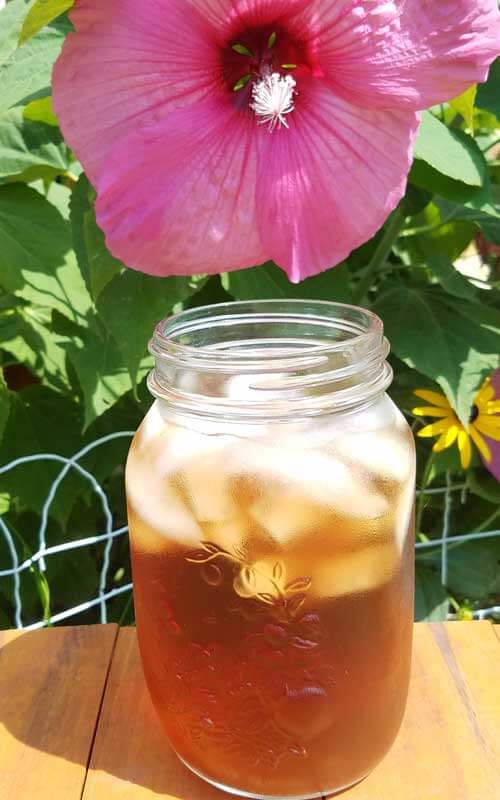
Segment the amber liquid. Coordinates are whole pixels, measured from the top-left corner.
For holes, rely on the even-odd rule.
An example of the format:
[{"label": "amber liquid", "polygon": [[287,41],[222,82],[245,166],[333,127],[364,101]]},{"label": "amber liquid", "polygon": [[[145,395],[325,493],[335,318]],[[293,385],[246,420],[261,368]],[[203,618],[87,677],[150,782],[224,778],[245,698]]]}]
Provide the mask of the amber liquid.
[{"label": "amber liquid", "polygon": [[[239,532],[249,501],[241,485],[233,536],[230,523],[199,522],[203,535],[198,543],[186,545],[156,532],[129,502],[136,618],[145,675],[155,706],[174,749],[195,771],[221,786],[260,797],[314,797],[351,785],[371,771],[392,745],[404,713],[409,678],[413,608],[413,542],[409,535],[403,548],[395,546],[393,512],[375,520],[349,519],[342,514],[317,512],[316,524],[291,540],[279,543],[252,519],[244,536]],[[188,505],[190,500],[179,474],[170,483]],[[393,509],[395,484],[382,486]]]}]

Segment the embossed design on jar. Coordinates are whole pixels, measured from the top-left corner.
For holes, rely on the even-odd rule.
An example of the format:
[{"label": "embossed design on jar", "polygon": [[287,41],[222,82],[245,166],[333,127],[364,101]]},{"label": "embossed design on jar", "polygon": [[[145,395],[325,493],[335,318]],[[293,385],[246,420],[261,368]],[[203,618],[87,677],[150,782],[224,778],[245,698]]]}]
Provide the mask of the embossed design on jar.
[{"label": "embossed design on jar", "polygon": [[[271,608],[274,616],[284,622],[289,622],[295,618],[305,602],[306,595],[312,584],[311,578],[302,575],[286,583],[286,565],[280,560],[272,562],[263,560],[252,563],[247,562],[242,551],[237,547],[233,548],[234,554],[211,542],[201,540],[199,549],[190,551],[186,557],[187,562],[200,565],[203,580],[211,586],[218,586],[222,584],[223,576],[220,566],[212,563],[218,559],[231,565],[233,577],[233,588],[239,598],[254,601]],[[248,615],[242,610],[243,616]]]}]

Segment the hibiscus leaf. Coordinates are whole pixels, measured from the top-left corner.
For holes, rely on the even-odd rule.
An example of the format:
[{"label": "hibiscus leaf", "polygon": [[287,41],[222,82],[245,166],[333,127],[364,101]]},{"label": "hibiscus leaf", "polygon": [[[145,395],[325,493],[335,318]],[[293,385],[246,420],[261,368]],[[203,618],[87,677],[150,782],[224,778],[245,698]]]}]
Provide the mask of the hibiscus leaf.
[{"label": "hibiscus leaf", "polygon": [[450,105],[453,109],[455,111],[462,116],[471,133],[474,134],[474,111],[477,92],[477,84],[476,83],[459,96],[450,101]]},{"label": "hibiscus leaf", "polygon": [[101,292],[97,301],[97,308],[101,320],[114,339],[128,369],[133,386],[136,386],[140,363],[147,353],[147,344],[157,323],[172,312],[173,307],[191,295],[194,289],[189,278],[176,277],[156,278],[131,270],[125,270],[122,274],[115,276]]},{"label": "hibiscus leaf", "polygon": [[0,446],[9,414],[10,406],[10,395],[3,374],[3,370],[0,369]]},{"label": "hibiscus leaf", "polygon": [[25,19],[26,13],[33,1],[34,0],[11,0],[4,8],[0,9],[0,65],[4,64],[14,51],[17,49],[19,36]]},{"label": "hibiscus leaf", "polygon": [[24,21],[19,40],[19,43],[22,44],[31,38],[49,23],[71,8],[74,4],[74,0],[35,0],[34,4],[29,11]]},{"label": "hibiscus leaf", "polygon": [[79,271],[72,251],[69,225],[57,209],[35,190],[19,183],[0,186],[0,285],[7,291],[45,309],[57,309],[70,318],[82,322],[90,306],[90,299]]},{"label": "hibiscus leaf", "polygon": [[417,563],[415,577],[415,621],[442,621],[446,619],[449,607],[449,603],[446,590],[441,584],[439,575],[434,570]]},{"label": "hibiscus leaf", "polygon": [[93,202],[95,193],[86,176],[82,173],[72,193],[70,204],[70,215],[73,238],[73,243],[79,266],[89,291],[94,301],[98,299],[101,292],[110,281],[123,270],[124,266],[121,262],[113,257],[106,247],[103,231],[96,224]]},{"label": "hibiscus leaf", "polygon": [[315,299],[347,302],[351,300],[348,269],[346,264],[342,264],[319,275],[305,280],[298,284],[291,284],[283,271],[272,262],[268,262],[262,266],[233,272],[224,275],[224,288],[238,300],[251,300],[283,298],[294,299]]},{"label": "hibiscus leaf", "polygon": [[460,298],[469,300],[474,299],[477,292],[475,286],[457,270],[451,260],[443,256],[437,254],[427,258],[427,264],[431,271],[446,291]]},{"label": "hibiscus leaf", "polygon": [[[81,408],[72,397],[52,390],[45,386],[31,386],[20,392],[11,393],[11,406],[1,447],[0,463],[4,464],[19,457],[40,453],[57,453],[66,457],[77,451],[80,445]],[[39,463],[22,465],[2,475],[2,489],[18,500],[20,510],[29,509],[39,512],[54,479],[61,469],[61,464],[44,462],[42,467]],[[68,476],[62,485],[51,508],[51,516],[58,518],[62,523],[66,520],[77,497],[83,491],[81,478]]]},{"label": "hibiscus leaf", "polygon": [[41,96],[47,96],[50,92],[51,74],[54,63],[58,56],[66,33],[71,29],[62,21],[58,21],[41,31],[27,43],[10,54],[0,69],[0,85],[2,89],[0,96],[0,113],[10,108]]},{"label": "hibiscus leaf", "polygon": [[23,114],[25,118],[36,122],[40,122],[54,127],[58,127],[58,121],[52,106],[52,96],[48,96],[31,101],[24,109]]},{"label": "hibiscus leaf", "polygon": [[[487,545],[476,542],[454,543],[452,538],[448,547],[448,570],[447,587],[455,594],[473,599],[484,599],[490,592],[491,588],[497,577],[497,566]],[[418,554],[419,564],[438,567],[441,562],[441,549],[437,548]]]},{"label": "hibiscus leaf", "polygon": [[[84,430],[97,418],[111,407],[132,388],[131,380],[120,352],[113,338],[102,326],[96,318],[91,318],[87,330],[83,329],[79,339],[73,336],[68,339],[65,347],[67,355],[75,370],[84,396]],[[133,325],[133,318],[129,323]]]},{"label": "hibiscus leaf", "polygon": [[398,287],[383,294],[373,308],[383,319],[387,335],[397,356],[409,366],[417,370],[439,384],[464,423],[467,425],[474,397],[483,379],[500,365],[500,312],[483,304],[475,303],[449,296],[436,289],[419,290],[414,288]]},{"label": "hibiscus leaf", "polygon": [[483,84],[479,85],[476,101],[477,107],[493,114],[500,119],[500,57],[492,65],[487,82]]},{"label": "hibiscus leaf", "polygon": [[8,177],[27,182],[41,178],[51,178],[68,170],[70,163],[70,152],[64,142],[58,129],[39,122],[35,122],[24,117],[22,109],[14,108],[0,115],[0,179]]},{"label": "hibiscus leaf", "polygon": [[[449,129],[427,110],[422,116],[422,123],[415,147],[415,165],[412,171],[412,180],[423,188],[434,188],[423,184],[423,175],[428,180],[435,172],[448,179],[475,188],[482,186],[485,180],[487,169],[486,161],[475,141],[463,131]],[[427,168],[418,162],[424,162]],[[428,167],[432,170],[430,174]]]},{"label": "hibiscus leaf", "polygon": [[481,230],[486,240],[500,246],[500,191],[497,185],[488,185],[485,190],[473,197],[465,204],[453,204],[446,200],[440,199],[436,201],[444,218],[472,222]]}]

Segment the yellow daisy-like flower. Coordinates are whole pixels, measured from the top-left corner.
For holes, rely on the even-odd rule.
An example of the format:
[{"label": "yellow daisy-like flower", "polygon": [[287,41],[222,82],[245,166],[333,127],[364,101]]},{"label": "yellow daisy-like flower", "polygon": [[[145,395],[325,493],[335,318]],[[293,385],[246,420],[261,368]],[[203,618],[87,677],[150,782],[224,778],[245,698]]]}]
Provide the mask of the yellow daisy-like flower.
[{"label": "yellow daisy-like flower", "polygon": [[423,389],[416,390],[414,394],[431,405],[414,408],[411,412],[416,416],[435,418],[440,420],[427,425],[416,434],[422,438],[439,437],[433,447],[433,452],[439,452],[448,448],[457,442],[462,468],[466,469],[470,466],[472,455],[472,441],[487,463],[491,463],[492,455],[484,436],[496,441],[500,441],[500,400],[495,400],[495,390],[488,378],[482,386],[475,399],[472,407],[468,425],[464,426],[444,394]]}]

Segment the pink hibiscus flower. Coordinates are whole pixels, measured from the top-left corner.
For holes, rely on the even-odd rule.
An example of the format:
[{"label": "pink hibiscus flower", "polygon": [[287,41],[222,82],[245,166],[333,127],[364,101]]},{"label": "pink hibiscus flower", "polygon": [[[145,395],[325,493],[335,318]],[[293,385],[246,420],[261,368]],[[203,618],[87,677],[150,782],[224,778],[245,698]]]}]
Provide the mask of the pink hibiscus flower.
[{"label": "pink hibiscus flower", "polygon": [[497,0],[77,0],[71,17],[77,32],[68,36],[54,73],[54,105],[66,139],[81,160],[98,193],[97,216],[112,253],[133,268],[156,275],[210,273],[248,267],[273,258],[295,282],[333,266],[373,235],[403,196],[419,119],[417,111],[462,93],[469,85],[486,79],[488,67],[499,50],[500,28]]}]

